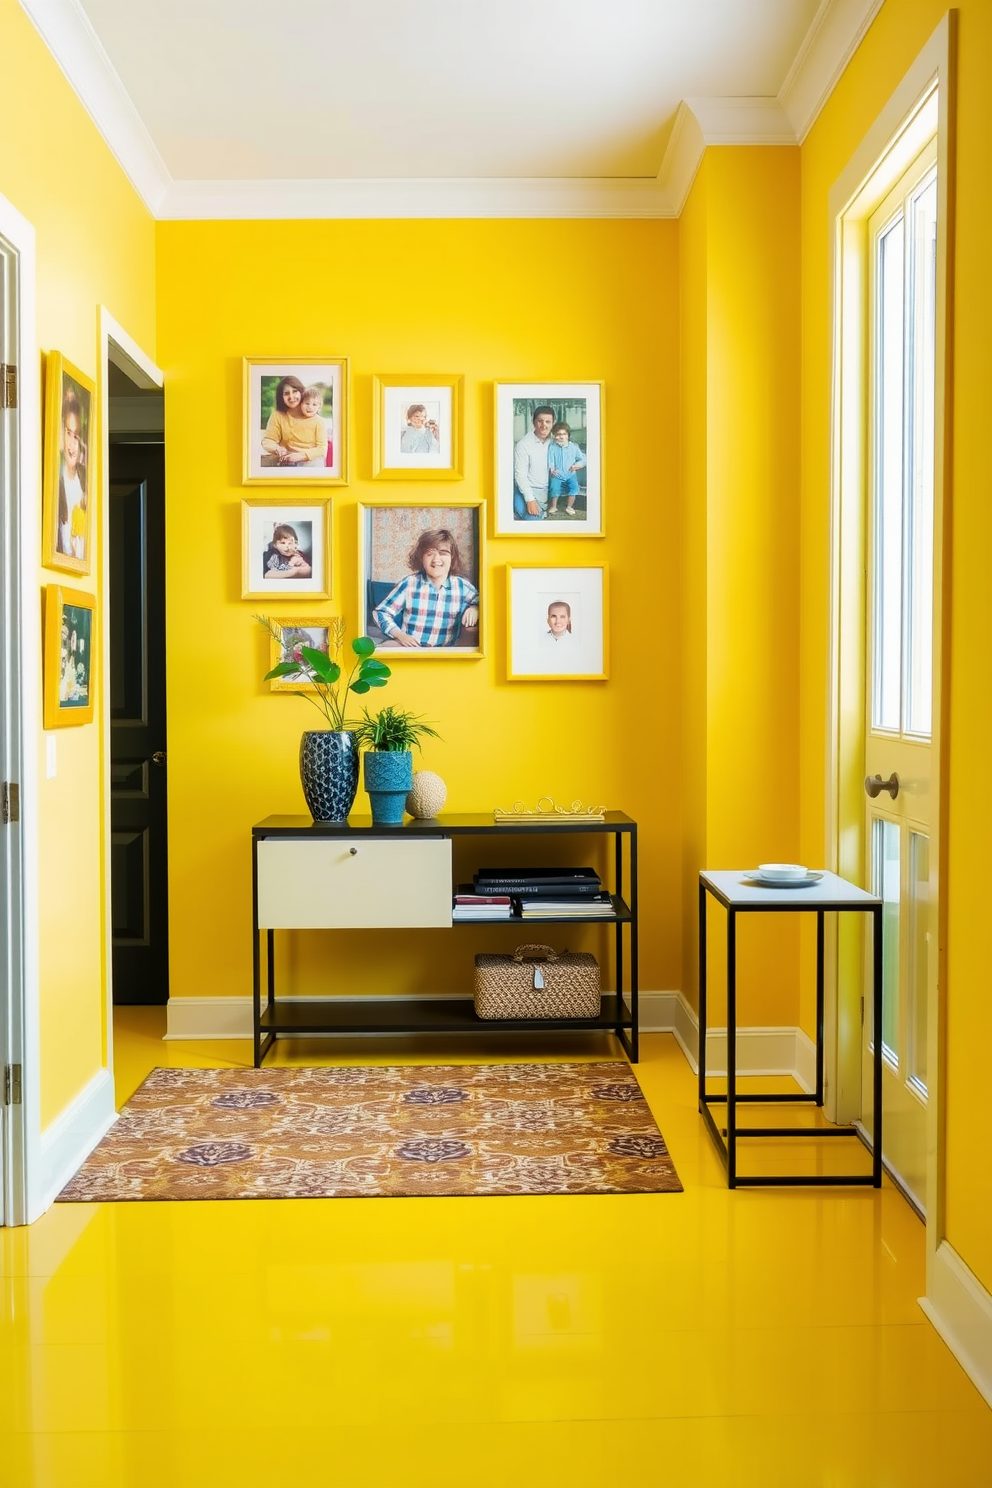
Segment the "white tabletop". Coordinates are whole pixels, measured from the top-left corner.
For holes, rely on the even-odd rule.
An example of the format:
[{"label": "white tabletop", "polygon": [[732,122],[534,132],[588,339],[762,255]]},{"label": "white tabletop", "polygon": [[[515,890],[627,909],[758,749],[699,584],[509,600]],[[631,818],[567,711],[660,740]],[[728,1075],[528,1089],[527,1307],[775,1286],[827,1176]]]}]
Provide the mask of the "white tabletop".
[{"label": "white tabletop", "polygon": [[781,888],[750,882],[744,875],[755,870],[707,870],[700,873],[700,880],[709,887],[726,907],[745,910],[750,909],[802,910],[836,908],[868,909],[882,905],[881,898],[826,870],[819,882],[796,887]]}]

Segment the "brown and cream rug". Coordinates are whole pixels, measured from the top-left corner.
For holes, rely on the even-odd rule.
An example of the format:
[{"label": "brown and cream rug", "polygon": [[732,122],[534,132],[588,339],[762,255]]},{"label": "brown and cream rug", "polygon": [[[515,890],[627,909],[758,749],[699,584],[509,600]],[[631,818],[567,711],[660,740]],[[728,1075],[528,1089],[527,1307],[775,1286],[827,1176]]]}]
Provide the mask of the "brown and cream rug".
[{"label": "brown and cream rug", "polygon": [[230,1069],[154,1069],[123,1109],[118,1120],[59,1196],[60,1201],[92,1201],[681,1192],[682,1187],[665,1144],[629,1065],[612,1063]]}]

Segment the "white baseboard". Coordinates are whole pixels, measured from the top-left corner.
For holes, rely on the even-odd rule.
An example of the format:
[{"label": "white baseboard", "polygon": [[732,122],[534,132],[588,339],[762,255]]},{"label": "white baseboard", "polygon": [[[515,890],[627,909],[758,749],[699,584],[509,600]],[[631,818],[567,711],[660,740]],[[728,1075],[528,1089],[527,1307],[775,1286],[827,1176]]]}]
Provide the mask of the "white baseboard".
[{"label": "white baseboard", "polygon": [[[815,1045],[800,1028],[739,1028],[737,1036],[737,1069],[741,1075],[788,1075],[794,1077],[805,1092],[815,1088]],[[169,1000],[165,1039],[214,1041],[252,1038],[252,1000],[248,997],[185,997]],[[642,1033],[672,1032],[694,1072],[698,1069],[698,1018],[680,992],[643,992],[639,994],[639,1026]],[[716,1076],[726,1073],[726,1029],[710,1028],[707,1034],[707,1070]],[[339,999],[285,997],[279,1001],[334,1001]],[[431,1000],[444,1000],[460,994],[425,994]],[[345,999],[350,1002],[368,1000],[360,997]],[[380,1000],[405,1001],[404,996]]]},{"label": "white baseboard", "polygon": [[920,1299],[920,1305],[926,1315],[988,1404],[992,1407],[992,1296],[946,1240],[938,1246],[932,1265],[929,1296]]},{"label": "white baseboard", "polygon": [[56,1120],[42,1132],[40,1142],[42,1179],[40,1189],[43,1210],[48,1208],[82,1163],[117,1119],[114,1095],[114,1084],[110,1071],[105,1069],[98,1072]]}]

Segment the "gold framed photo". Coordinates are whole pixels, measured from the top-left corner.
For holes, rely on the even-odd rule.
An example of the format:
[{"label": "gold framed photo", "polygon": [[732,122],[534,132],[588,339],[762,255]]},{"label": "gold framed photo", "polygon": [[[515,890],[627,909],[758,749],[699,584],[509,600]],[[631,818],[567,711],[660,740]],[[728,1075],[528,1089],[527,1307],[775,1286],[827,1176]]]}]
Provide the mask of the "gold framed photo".
[{"label": "gold framed photo", "polygon": [[242,598],[271,600],[280,597],[326,599],[331,598],[331,502],[329,498],[300,498],[275,503],[265,498],[246,498],[242,502]]},{"label": "gold framed photo", "polygon": [[[275,669],[280,663],[299,662],[299,647],[306,646],[329,656],[329,630],[332,617],[326,616],[320,617],[298,617],[268,616],[269,622],[278,631],[279,641],[270,631],[270,670]],[[269,687],[272,692],[316,692],[312,681],[284,677],[270,678]]]},{"label": "gold framed photo", "polygon": [[483,635],[486,622],[484,500],[474,500],[433,505],[391,502],[359,503],[359,586],[362,632],[376,642],[376,654],[389,662],[402,658],[466,659],[484,656]]},{"label": "gold framed photo", "polygon": [[243,484],[287,485],[346,484],[347,477],[348,358],[244,358],[244,435]]},{"label": "gold framed photo", "polygon": [[547,567],[535,564],[507,564],[507,680],[574,681],[608,680],[608,568],[606,564]]},{"label": "gold framed photo", "polygon": [[43,697],[44,725],[45,729],[90,723],[94,718],[93,684],[96,673],[94,652],[96,639],[95,596],[86,592],[65,588],[59,584],[49,584],[44,589],[44,640]]},{"label": "gold framed photo", "polygon": [[89,575],[92,567],[92,502],[95,489],[95,421],[96,403],[94,382],[55,350],[47,356],[43,458],[43,566]]},{"label": "gold framed photo", "polygon": [[495,382],[495,471],[494,535],[603,537],[603,467],[604,383],[600,380],[579,382]]},{"label": "gold framed photo", "polygon": [[434,481],[463,479],[463,377],[459,374],[377,374],[373,376],[373,479]]}]

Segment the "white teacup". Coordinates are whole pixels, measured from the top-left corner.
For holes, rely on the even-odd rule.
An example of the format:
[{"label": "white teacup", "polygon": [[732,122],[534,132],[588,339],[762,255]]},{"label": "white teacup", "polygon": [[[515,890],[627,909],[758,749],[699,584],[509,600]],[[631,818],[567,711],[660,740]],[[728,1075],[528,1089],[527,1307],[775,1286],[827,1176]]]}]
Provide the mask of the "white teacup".
[{"label": "white teacup", "polygon": [[787,882],[804,879],[808,876],[808,870],[805,865],[781,863],[767,863],[759,865],[758,872],[761,877],[771,882]]}]

